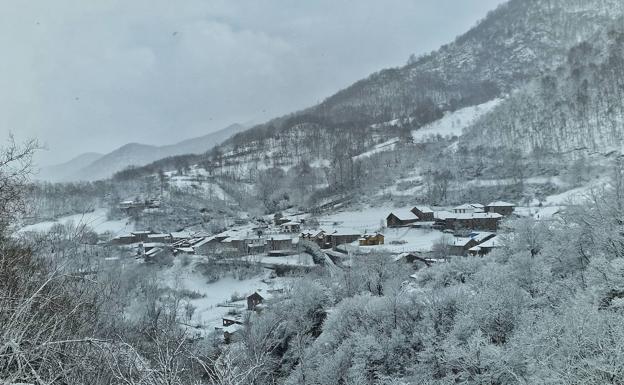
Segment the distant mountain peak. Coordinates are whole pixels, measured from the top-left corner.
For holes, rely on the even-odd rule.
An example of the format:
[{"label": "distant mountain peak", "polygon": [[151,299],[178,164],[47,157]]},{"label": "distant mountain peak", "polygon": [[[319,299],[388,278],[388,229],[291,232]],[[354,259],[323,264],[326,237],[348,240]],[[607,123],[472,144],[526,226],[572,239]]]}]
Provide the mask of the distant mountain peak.
[{"label": "distant mountain peak", "polygon": [[241,124],[233,124],[225,128],[203,136],[185,140],[175,144],[160,146],[156,146],[133,142],[126,144],[107,154],[83,154],[66,163],[42,169],[37,179],[59,182],[84,180],[90,181],[109,178],[115,173],[131,166],[142,166],[163,158],[179,155],[204,153],[226,140],[233,135],[245,129]]}]

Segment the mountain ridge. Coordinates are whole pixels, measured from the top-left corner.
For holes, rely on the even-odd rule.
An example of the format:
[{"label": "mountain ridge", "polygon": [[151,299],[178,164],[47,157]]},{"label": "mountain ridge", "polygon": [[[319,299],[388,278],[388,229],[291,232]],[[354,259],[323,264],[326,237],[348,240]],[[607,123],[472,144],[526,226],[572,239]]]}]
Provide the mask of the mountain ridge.
[{"label": "mountain ridge", "polygon": [[106,154],[98,154],[90,153],[82,154],[67,162],[57,165],[43,168],[38,177],[42,180],[56,182],[91,181],[109,178],[115,173],[131,166],[140,167],[160,159],[172,156],[190,154],[201,154],[211,149],[226,140],[231,136],[245,129],[245,125],[233,124],[227,127],[206,135],[181,141],[174,144],[160,146],[150,145],[135,142],[126,144]]}]

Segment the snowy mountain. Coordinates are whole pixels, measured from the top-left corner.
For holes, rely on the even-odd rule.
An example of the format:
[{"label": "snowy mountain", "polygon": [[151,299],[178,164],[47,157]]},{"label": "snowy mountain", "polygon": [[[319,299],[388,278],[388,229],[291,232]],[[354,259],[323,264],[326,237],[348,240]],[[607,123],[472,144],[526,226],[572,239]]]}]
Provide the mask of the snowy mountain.
[{"label": "snowy mountain", "polygon": [[73,175],[79,172],[86,165],[91,164],[102,158],[105,155],[97,153],[84,153],[64,163],[52,166],[45,167],[41,169],[36,177],[38,179],[50,181],[63,181],[71,179]]},{"label": "snowy mountain", "polygon": [[566,61],[556,69],[548,72],[509,97],[490,114],[486,115],[470,128],[464,142],[471,145],[500,146],[520,149],[528,153],[538,151],[558,154],[574,151],[607,153],[613,151],[622,151],[624,144],[624,97],[622,78],[624,71],[624,19],[612,29],[605,30],[594,38],[580,43],[569,51]]},{"label": "snowy mountain", "polygon": [[185,154],[200,154],[210,150],[215,146],[223,142],[233,135],[245,129],[242,125],[234,124],[216,132],[204,136],[183,141],[172,145],[156,146],[134,143],[127,144],[105,155],[97,154],[84,154],[67,163],[41,170],[39,178],[43,180],[54,181],[75,181],[79,180],[90,181],[107,178],[120,171],[130,166],[142,166],[163,158]]},{"label": "snowy mountain", "polygon": [[[570,48],[579,42],[590,38],[613,23],[624,11],[622,2],[613,0],[511,0],[491,13],[479,24],[453,42],[428,55],[412,60],[404,67],[384,70],[356,83],[328,98],[319,105],[291,115],[279,118],[235,136],[227,145],[252,149],[260,142],[281,141],[292,132],[302,144],[326,133],[328,140],[320,145],[330,148],[334,142],[332,133],[360,130],[352,139],[350,146],[353,153],[360,153],[395,136],[396,132],[380,132],[378,124],[395,120],[409,121],[409,129],[417,129],[442,117],[444,112],[484,103],[509,93],[552,68],[565,62]],[[369,140],[377,134],[388,137]],[[290,148],[297,147],[296,143],[289,143]],[[331,155],[325,151],[325,158]]]},{"label": "snowy mountain", "polygon": [[[485,121],[507,107],[513,109],[519,104],[507,104],[529,88],[535,89],[538,79],[575,60],[581,62],[565,69],[572,80],[584,60],[596,56],[586,64],[586,83],[591,83],[596,77],[587,77],[599,62],[613,62],[603,50],[583,52],[581,42],[594,40],[618,23],[624,13],[624,4],[614,0],[511,0],[490,13],[472,29],[451,43],[428,55],[412,59],[406,66],[381,71],[337,93],[314,107],[269,121],[233,136],[197,162],[211,174],[240,182],[260,184],[265,205],[276,207],[292,199],[292,185],[304,195],[311,194],[318,198],[323,195],[351,192],[358,188],[383,189],[406,177],[399,189],[412,189],[422,182],[429,200],[438,202],[451,201],[462,195],[459,191],[454,199],[448,193],[448,182],[454,179],[459,185],[472,178],[504,179],[513,173],[520,182],[526,176],[541,176],[562,168],[555,160],[532,167],[527,160],[490,149],[475,153],[460,151],[456,139],[476,116]],[[536,123],[531,126],[534,131],[520,131],[512,136],[497,132],[498,123],[494,119],[488,130],[470,131],[462,142],[493,143],[504,140],[511,145],[511,150],[527,148],[526,141],[544,126],[535,118],[541,110],[529,105],[508,116]],[[582,123],[597,119],[590,113],[598,110],[593,107],[579,123],[591,131],[597,126]],[[621,82],[617,69],[610,78],[612,95]],[[577,115],[564,113],[563,122],[576,121]],[[524,193],[521,186],[508,194],[518,197]],[[484,193],[484,200],[499,193],[493,189]],[[154,166],[143,169],[145,175],[155,172]],[[556,106],[547,104],[550,111],[557,111]],[[270,180],[274,184],[265,186],[262,180]],[[421,175],[406,173],[416,169]],[[127,177],[142,175],[140,170]],[[569,109],[577,112],[577,105]],[[323,193],[309,193],[318,189]]]}]

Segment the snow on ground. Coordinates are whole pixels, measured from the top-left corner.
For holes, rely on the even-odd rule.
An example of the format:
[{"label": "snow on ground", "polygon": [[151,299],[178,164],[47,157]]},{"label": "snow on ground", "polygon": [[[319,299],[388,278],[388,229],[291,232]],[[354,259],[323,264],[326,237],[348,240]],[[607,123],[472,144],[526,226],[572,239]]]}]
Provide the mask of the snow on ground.
[{"label": "snow on ground", "polygon": [[415,142],[420,143],[427,142],[427,139],[438,135],[445,137],[459,136],[463,133],[463,129],[469,126],[473,123],[480,117],[490,111],[501,102],[501,99],[494,99],[494,100],[475,106],[464,108],[447,114],[439,120],[412,132],[412,135]]},{"label": "snow on ground", "polygon": [[385,239],[385,244],[377,246],[355,246],[355,243],[349,248],[360,253],[365,253],[374,251],[379,252],[401,253],[406,252],[431,252],[434,244],[439,241],[445,235],[441,231],[428,229],[399,228],[397,229],[386,229],[384,233]]},{"label": "snow on ground", "polygon": [[370,150],[354,157],[353,156],[353,160],[360,160],[371,156],[378,153],[394,150],[400,138],[394,138],[379,144],[375,146]]},{"label": "snow on ground", "polygon": [[306,266],[308,267],[315,266],[312,256],[308,254],[302,253],[303,254],[298,254],[287,256],[272,257],[265,254],[261,255],[256,255],[244,257],[246,261],[256,263],[261,263],[265,265],[273,265],[296,266]]},{"label": "snow on ground", "polygon": [[55,224],[67,224],[72,223],[76,226],[86,225],[98,233],[110,232],[116,235],[131,232],[134,228],[129,219],[115,220],[111,221],[107,219],[108,209],[97,209],[92,212],[63,217],[55,221],[42,222],[24,227],[18,231],[22,233],[27,232],[48,232]]},{"label": "snow on ground", "polygon": [[175,186],[181,189],[202,189],[208,199],[217,199],[227,201],[232,199],[221,187],[218,183],[212,182],[207,180],[199,179],[195,177],[189,176],[175,176],[171,178],[171,183]]},{"label": "snow on ground", "polygon": [[[363,208],[359,210],[341,212],[319,218],[320,227],[330,232],[334,230],[341,231],[351,231],[361,234],[374,232],[380,229],[385,222],[385,218],[393,211],[400,211],[411,210],[413,206],[398,208],[393,207],[389,205],[378,207],[373,207]],[[396,253],[416,251],[426,252],[431,250],[432,246],[442,237],[443,233],[437,230],[402,228],[396,229],[386,228],[383,232],[385,236],[385,245],[361,247],[356,242],[349,247],[352,251],[366,252],[371,251],[386,251]]]},{"label": "snow on ground", "polygon": [[524,206],[515,208],[514,213],[522,217],[530,217],[537,220],[544,220],[551,219],[557,214],[564,210],[566,206],[544,206],[540,207],[534,206]]},{"label": "snow on ground", "polygon": [[[512,178],[508,178],[506,179],[475,179],[468,181],[462,181],[460,186],[469,186],[490,187],[512,185],[518,182]],[[556,176],[552,177],[534,177],[526,178],[523,182],[526,184],[533,184],[540,185],[544,184],[551,183],[556,186],[561,187],[565,187],[567,184],[559,177]]]},{"label": "snow on ground", "polygon": [[[355,210],[344,211],[320,217],[319,220],[320,227],[324,229],[349,230],[354,230],[361,233],[372,232],[379,230],[385,222],[385,219],[394,208],[388,204],[380,207],[367,207]],[[411,209],[411,206],[406,208],[397,208],[401,210]]]},{"label": "snow on ground", "polygon": [[202,326],[206,332],[214,331],[214,328],[222,325],[222,317],[226,315],[231,307],[218,306],[231,301],[233,295],[246,296],[256,292],[266,297],[267,290],[282,288],[285,284],[285,280],[280,278],[269,280],[270,270],[251,279],[241,280],[230,277],[226,277],[212,283],[208,282],[206,277],[192,268],[193,264],[184,267],[180,260],[176,260],[175,265],[161,274],[162,283],[166,286],[176,290],[186,290],[198,293],[203,297],[187,301],[196,308],[191,319],[192,325]]},{"label": "snow on ground", "polygon": [[593,186],[589,185],[566,191],[562,193],[550,196],[546,198],[544,204],[547,205],[564,205],[581,203],[587,196],[592,190]]}]

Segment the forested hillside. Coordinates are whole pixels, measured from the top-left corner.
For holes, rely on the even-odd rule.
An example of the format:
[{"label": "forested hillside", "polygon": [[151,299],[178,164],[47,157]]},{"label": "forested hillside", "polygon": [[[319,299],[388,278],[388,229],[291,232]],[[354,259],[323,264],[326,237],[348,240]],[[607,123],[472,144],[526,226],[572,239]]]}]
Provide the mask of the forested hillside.
[{"label": "forested hillside", "polygon": [[595,37],[576,46],[569,51],[566,62],[556,69],[542,76],[511,96],[491,113],[485,116],[470,129],[465,138],[467,142],[474,145],[499,146],[520,149],[526,152],[539,151],[562,153],[577,150],[606,153],[615,150],[621,151],[624,138],[624,84],[622,76],[624,72],[624,20],[620,20],[614,26]]},{"label": "forested hillside", "polygon": [[230,145],[246,146],[261,139],[278,138],[289,130],[310,131],[317,129],[343,132],[350,127],[364,129],[367,125],[399,119],[409,119],[411,128],[417,128],[428,122],[438,119],[443,111],[481,103],[513,90],[553,66],[561,64],[565,59],[569,48],[578,42],[590,37],[613,22],[622,12],[623,5],[619,1],[577,0],[573,1],[555,0],[512,0],[491,13],[475,27],[438,51],[419,58],[412,58],[407,66],[379,72],[330,97],[319,105],[288,117],[277,119],[234,137]]}]

